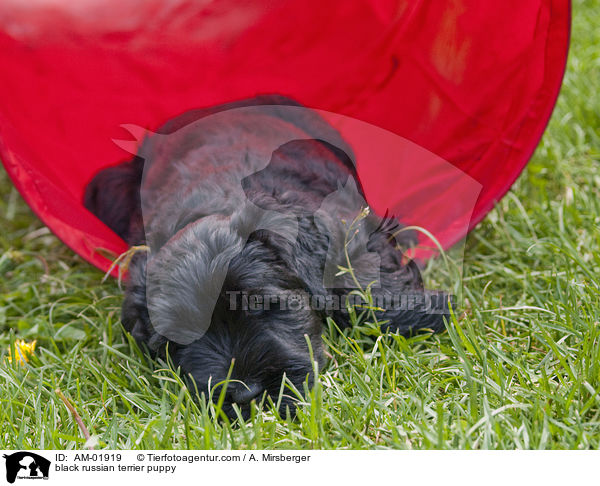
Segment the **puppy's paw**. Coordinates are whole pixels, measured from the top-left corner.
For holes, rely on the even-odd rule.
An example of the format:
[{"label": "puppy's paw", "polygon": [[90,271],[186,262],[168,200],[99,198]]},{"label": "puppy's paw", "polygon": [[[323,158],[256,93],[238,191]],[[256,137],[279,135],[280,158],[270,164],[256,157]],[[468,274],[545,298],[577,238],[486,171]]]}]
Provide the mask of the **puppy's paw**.
[{"label": "puppy's paw", "polygon": [[452,301],[448,293],[423,291],[421,292],[412,292],[388,297],[388,300],[384,299],[385,310],[377,313],[377,317],[383,321],[380,329],[384,332],[398,332],[405,336],[411,336],[422,330],[430,330],[434,332],[442,332],[445,328],[445,322],[449,322],[449,306]]}]

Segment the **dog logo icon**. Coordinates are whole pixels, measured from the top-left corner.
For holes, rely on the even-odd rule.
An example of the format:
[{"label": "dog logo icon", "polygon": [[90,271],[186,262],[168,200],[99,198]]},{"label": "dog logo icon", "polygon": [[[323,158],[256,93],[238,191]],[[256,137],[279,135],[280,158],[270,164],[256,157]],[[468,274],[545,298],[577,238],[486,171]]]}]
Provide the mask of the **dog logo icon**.
[{"label": "dog logo icon", "polygon": [[38,454],[26,451],[21,451],[8,455],[4,454],[6,466],[6,478],[9,484],[14,483],[17,478],[36,479],[48,479],[51,461]]}]

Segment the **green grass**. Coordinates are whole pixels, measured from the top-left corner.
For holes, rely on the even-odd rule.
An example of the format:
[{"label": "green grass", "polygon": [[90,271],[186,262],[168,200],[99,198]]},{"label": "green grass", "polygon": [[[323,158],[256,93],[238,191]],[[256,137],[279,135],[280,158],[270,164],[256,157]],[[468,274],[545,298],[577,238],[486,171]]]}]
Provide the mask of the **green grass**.
[{"label": "green grass", "polygon": [[[81,260],[52,235],[46,232],[2,174],[0,210],[0,311],[0,448],[80,448],[85,443],[75,421],[54,390],[59,387],[75,406],[100,448],[393,448],[600,448],[600,174],[597,170],[600,156],[600,0],[575,1],[573,38],[568,71],[556,111],[535,156],[510,193],[467,239],[462,298],[447,333],[411,338],[374,336],[367,325],[342,334],[331,325],[324,337],[331,359],[295,420],[287,420],[270,411],[259,412],[247,423],[233,425],[215,419],[215,406],[194,402],[176,374],[164,363],[148,361],[122,331],[118,320],[121,297],[115,282],[100,283],[102,274]],[[13,339],[38,339],[38,347],[29,365],[6,364],[4,358]]]}]

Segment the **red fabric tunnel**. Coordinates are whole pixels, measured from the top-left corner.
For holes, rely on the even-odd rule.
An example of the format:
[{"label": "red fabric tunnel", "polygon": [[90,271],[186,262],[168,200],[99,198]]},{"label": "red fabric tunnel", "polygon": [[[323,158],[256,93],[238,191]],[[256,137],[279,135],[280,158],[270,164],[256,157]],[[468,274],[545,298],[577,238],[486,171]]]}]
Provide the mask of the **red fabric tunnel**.
[{"label": "red fabric tunnel", "polygon": [[325,113],[354,150],[367,198],[376,211],[390,211],[405,223],[424,225],[446,248],[464,237],[508,190],[533,153],[555,104],[565,67],[570,32],[570,2],[566,0],[505,0],[499,3],[476,0],[441,0],[437,2],[397,0],[358,0],[348,1],[284,0],[279,2],[218,0],[210,3],[191,0],[2,0],[0,7],[0,155],[9,175],[29,205],[53,232],[84,258],[105,271],[111,262],[97,250],[102,247],[119,255],[125,248],[124,242],[82,206],[84,186],[98,170],[132,157],[112,140],[132,139],[120,125],[135,124],[153,131],[170,118],[188,110],[269,93],[282,94]]}]

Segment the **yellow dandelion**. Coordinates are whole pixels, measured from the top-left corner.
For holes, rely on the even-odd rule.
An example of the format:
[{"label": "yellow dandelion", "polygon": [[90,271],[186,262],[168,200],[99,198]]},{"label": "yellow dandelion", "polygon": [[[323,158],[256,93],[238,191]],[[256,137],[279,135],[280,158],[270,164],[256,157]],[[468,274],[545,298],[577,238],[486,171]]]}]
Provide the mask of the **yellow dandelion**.
[{"label": "yellow dandelion", "polygon": [[[29,342],[22,340],[16,340],[14,346],[14,354],[16,358],[16,363],[23,364],[29,361],[29,357],[34,353],[37,341],[36,340]],[[9,349],[7,360],[12,363],[12,355],[13,353],[11,349]]]}]

